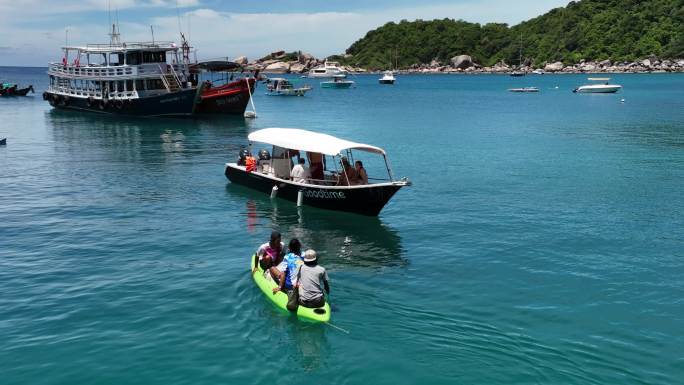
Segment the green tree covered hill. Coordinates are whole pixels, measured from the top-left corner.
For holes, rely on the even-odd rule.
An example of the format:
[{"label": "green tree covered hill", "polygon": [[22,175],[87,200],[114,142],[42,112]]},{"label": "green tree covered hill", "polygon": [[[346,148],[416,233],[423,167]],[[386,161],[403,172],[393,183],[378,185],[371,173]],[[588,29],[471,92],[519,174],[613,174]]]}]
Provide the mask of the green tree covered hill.
[{"label": "green tree covered hill", "polygon": [[631,61],[651,55],[672,58],[684,58],[684,0],[583,0],[570,2],[566,7],[554,9],[543,15],[511,27],[505,24],[490,23],[484,25],[451,19],[390,23],[371,31],[348,48],[345,63],[375,69],[387,68],[396,60],[400,69],[415,64],[429,64],[434,58],[446,65],[452,56],[464,54],[470,55],[479,64],[492,65],[502,60],[510,64],[518,64],[520,47],[525,58],[531,59],[538,65],[547,62],[562,61],[569,65],[583,60],[596,60]]}]

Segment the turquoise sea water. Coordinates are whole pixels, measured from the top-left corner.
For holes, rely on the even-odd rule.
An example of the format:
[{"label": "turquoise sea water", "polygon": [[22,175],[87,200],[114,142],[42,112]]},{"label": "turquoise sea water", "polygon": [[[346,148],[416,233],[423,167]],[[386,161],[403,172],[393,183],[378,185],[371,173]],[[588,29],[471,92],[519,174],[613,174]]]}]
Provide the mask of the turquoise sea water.
[{"label": "turquoise sea water", "polygon": [[[44,69],[0,68],[0,78],[33,84],[39,92],[32,98],[0,99],[0,137],[8,137],[8,145],[0,148],[0,367],[1,384],[244,384],[281,382],[289,384],[476,384],[681,384],[684,372],[684,75],[616,75],[613,80],[626,88],[618,95],[577,95],[569,92],[587,76],[559,75],[516,79],[504,76],[399,76],[396,86],[379,86],[375,75],[355,77],[358,87],[350,90],[314,90],[304,98],[267,97],[261,84],[255,96],[259,119],[126,119],[54,111],[39,97],[46,84]],[[270,126],[307,128],[385,147],[397,176],[409,176],[415,184],[399,192],[378,218],[332,213],[279,201],[229,183],[223,175],[223,163],[234,160],[249,131]],[[249,278],[247,258],[274,228],[318,250],[332,280],[333,324],[350,332],[298,321],[274,309]],[[539,86],[540,94],[514,94],[504,91],[513,86]]]}]

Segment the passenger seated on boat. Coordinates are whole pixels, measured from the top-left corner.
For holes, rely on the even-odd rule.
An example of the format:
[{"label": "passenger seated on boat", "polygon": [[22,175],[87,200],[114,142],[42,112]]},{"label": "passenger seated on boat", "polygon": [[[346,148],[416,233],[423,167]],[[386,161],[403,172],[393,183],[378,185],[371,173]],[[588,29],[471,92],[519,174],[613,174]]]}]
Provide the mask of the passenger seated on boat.
[{"label": "passenger seated on boat", "polygon": [[357,184],[358,176],[355,169],[350,164],[346,157],[342,157],[341,162],[342,169],[342,173],[337,177],[337,181],[336,186],[348,186]]},{"label": "passenger seated on boat", "polygon": [[298,161],[298,164],[293,167],[290,173],[290,178],[293,182],[300,183],[307,183],[307,181],[310,176],[309,169],[304,166],[305,162],[305,159],[300,157]]},{"label": "passenger seated on boat", "polygon": [[323,157],[321,153],[307,153],[310,167],[309,168],[310,177],[313,181],[313,183],[317,183],[320,181],[324,180],[324,172]]},{"label": "passenger seated on boat", "polygon": [[251,172],[256,171],[256,159],[250,154],[246,156],[245,163],[245,169],[247,172]]},{"label": "passenger seated on boat", "polygon": [[317,308],[325,305],[325,299],[323,291],[321,287],[321,281],[326,293],[329,294],[330,290],[327,273],[324,267],[317,264],[317,255],[314,250],[310,249],[304,253],[303,264],[299,269],[299,278],[295,285],[298,287],[300,305],[309,308]]},{"label": "passenger seated on boat", "polygon": [[281,241],[281,234],[277,231],[272,231],[269,242],[263,244],[256,250],[253,273],[257,271],[257,264],[265,271],[277,265],[282,261],[284,245]]},{"label": "passenger seated on boat", "polygon": [[303,264],[303,259],[301,249],[301,244],[299,240],[293,237],[288,246],[288,254],[286,254],[282,262],[275,268],[271,268],[271,273],[273,274],[275,269],[276,275],[273,276],[280,285],[272,290],[274,294],[279,291],[282,291],[283,289],[290,290],[296,285],[296,280],[299,267]]},{"label": "passenger seated on boat", "polygon": [[237,165],[240,166],[245,166],[246,164],[246,159],[248,155],[250,155],[249,151],[247,149],[243,148],[242,148],[239,153],[239,158],[237,162]]},{"label": "passenger seated on boat", "polygon": [[364,185],[368,184],[368,176],[366,171],[363,165],[362,161],[358,160],[356,161],[355,162],[355,169],[357,173],[358,178],[356,184],[360,185]]}]

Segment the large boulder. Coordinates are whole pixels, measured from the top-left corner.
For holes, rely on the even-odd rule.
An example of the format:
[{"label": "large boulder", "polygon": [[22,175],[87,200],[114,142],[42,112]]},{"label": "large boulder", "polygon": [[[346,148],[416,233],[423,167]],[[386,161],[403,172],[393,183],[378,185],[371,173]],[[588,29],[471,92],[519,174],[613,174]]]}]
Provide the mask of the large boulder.
[{"label": "large boulder", "polygon": [[470,67],[474,64],[472,59],[471,56],[467,55],[460,55],[452,58],[451,57],[451,62],[453,67],[459,69],[465,69]]},{"label": "large boulder", "polygon": [[606,67],[610,67],[612,66],[612,62],[609,60],[604,60],[600,62],[599,63],[600,66],[605,68]]},{"label": "large boulder", "polygon": [[289,70],[292,73],[301,73],[305,72],[307,68],[304,64],[299,63],[295,63],[290,65]]},{"label": "large boulder", "polygon": [[640,63],[642,66],[648,68],[652,66],[652,63],[650,59],[645,59],[640,62]]},{"label": "large boulder", "polygon": [[264,68],[264,72],[269,73],[288,73],[290,69],[290,65],[288,63],[282,62],[276,62],[268,65]]},{"label": "large boulder", "polygon": [[556,72],[561,71],[564,67],[563,63],[561,62],[554,62],[556,63],[551,63],[546,65],[543,69],[547,72]]},{"label": "large boulder", "polygon": [[311,61],[315,59],[312,54],[306,53],[301,53],[298,58],[299,63],[302,64],[306,64]]},{"label": "large boulder", "polygon": [[241,65],[245,65],[248,64],[248,58],[245,56],[241,56],[235,59],[234,58],[234,62]]}]

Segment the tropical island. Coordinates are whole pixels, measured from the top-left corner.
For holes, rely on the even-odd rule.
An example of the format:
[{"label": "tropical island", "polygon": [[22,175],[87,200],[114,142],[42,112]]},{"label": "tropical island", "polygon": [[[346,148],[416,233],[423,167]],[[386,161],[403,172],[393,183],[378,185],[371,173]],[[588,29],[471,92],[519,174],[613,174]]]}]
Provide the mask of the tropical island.
[{"label": "tropical island", "polygon": [[[540,69],[550,72],[684,72],[684,0],[584,0],[570,2],[567,6],[554,9],[543,15],[513,26],[497,23],[480,24],[451,19],[390,22],[368,33],[349,47],[344,54],[331,56],[327,59],[338,61],[352,71],[360,72],[393,69],[415,72],[435,72],[504,73],[516,70],[530,71]],[[252,63],[250,67],[272,72],[290,72],[301,73],[322,62],[308,54],[278,52]]]}]

